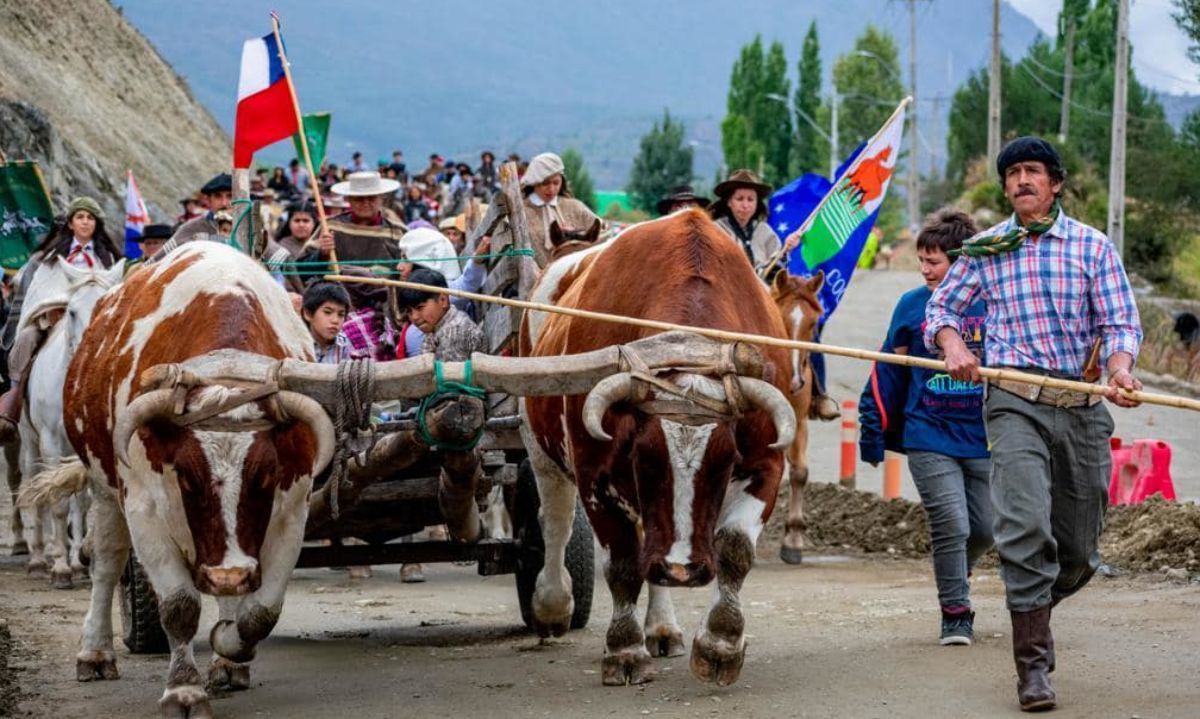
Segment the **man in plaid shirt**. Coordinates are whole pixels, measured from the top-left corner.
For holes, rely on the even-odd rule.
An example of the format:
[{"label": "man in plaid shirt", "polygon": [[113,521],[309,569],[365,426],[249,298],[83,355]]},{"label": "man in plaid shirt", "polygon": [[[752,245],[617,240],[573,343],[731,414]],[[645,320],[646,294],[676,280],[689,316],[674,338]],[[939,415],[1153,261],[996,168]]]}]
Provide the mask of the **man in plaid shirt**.
[{"label": "man in plaid shirt", "polygon": [[[996,161],[1014,216],[964,244],[961,255],[927,305],[925,343],[932,350],[941,349],[952,378],[980,382],[978,358],[968,350],[960,331],[970,304],[980,298],[986,303],[986,364],[1061,378],[1093,381],[1092,365],[1102,359],[1108,375],[1108,399],[1121,407],[1137,406],[1119,391],[1142,389],[1132,372],[1142,338],[1137,308],[1118,252],[1101,232],[1067,216],[1060,204],[1065,175],[1057,151],[1041,138],[1023,137],[1008,143]],[[1098,396],[1001,381],[989,382],[985,411],[993,462],[992,493],[995,535],[1013,628],[1013,644],[1021,709],[1029,712],[1054,708],[1057,698],[1048,678],[1056,663],[1050,621],[1052,606],[1084,587],[1100,564],[1098,548],[1111,470],[1110,441],[1114,421]]]}]

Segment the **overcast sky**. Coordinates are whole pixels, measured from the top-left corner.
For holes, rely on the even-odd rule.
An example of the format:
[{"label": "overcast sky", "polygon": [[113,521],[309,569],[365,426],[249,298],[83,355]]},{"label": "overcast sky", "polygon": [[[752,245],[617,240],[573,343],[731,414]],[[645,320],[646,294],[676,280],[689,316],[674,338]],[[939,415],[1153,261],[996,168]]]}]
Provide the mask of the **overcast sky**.
[{"label": "overcast sky", "polygon": [[[1172,0],[1131,0],[1130,33],[1134,51],[1134,67],[1141,82],[1157,89],[1179,94],[1200,94],[1200,67],[1187,58],[1188,39],[1172,19],[1173,5]],[[1031,19],[1046,34],[1054,37],[1061,3],[1054,0],[1006,0],[1010,5]]]}]

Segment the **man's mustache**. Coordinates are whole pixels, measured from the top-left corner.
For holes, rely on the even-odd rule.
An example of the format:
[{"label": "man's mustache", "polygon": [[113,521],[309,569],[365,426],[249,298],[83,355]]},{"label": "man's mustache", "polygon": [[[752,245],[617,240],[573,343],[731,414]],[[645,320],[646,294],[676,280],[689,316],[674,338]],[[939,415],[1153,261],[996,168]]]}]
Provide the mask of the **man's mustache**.
[{"label": "man's mustache", "polygon": [[1018,189],[1015,196],[1017,197],[1028,196],[1037,196],[1037,190],[1029,186],[1025,186]]}]

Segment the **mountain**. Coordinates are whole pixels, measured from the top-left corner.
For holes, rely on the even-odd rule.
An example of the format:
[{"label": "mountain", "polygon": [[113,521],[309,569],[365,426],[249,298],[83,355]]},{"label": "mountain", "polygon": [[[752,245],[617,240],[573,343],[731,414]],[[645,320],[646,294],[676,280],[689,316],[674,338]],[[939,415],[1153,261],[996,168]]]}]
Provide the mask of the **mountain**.
[{"label": "mountain", "polygon": [[126,169],[132,169],[154,218],[163,222],[178,213],[177,200],[197,187],[229,161],[229,142],[223,130],[151,44],[105,0],[40,0],[36,2],[0,2],[0,149],[9,160],[38,159],[58,208],[65,207],[71,195],[93,194],[110,214],[109,226],[119,235],[123,226],[123,197]]},{"label": "mountain", "polygon": [[[480,149],[524,155],[574,145],[581,150],[599,187],[623,187],[640,138],[666,108],[685,122],[696,151],[698,177],[712,179],[720,161],[719,129],[731,67],[740,47],[758,34],[783,41],[794,80],[802,40],[811,20],[818,24],[826,77],[836,55],[847,51],[869,21],[893,31],[907,69],[908,21],[906,4],[884,0],[842,0],[822,3],[769,0],[743,4],[703,0],[613,0],[603,3],[568,0],[534,4],[517,0],[447,3],[294,0],[283,7],[284,35],[303,109],[333,111],[330,158],[341,165],[356,148],[372,160],[402,147],[410,164],[424,166],[431,151],[476,162]],[[171,3],[169,9],[159,0],[113,0],[191,85],[196,95],[228,131],[232,127],[241,44],[247,38],[270,31],[268,11],[281,5],[273,0],[209,0],[204,3]],[[941,152],[949,96],[968,73],[987,62],[991,2],[984,0],[918,4],[918,87],[922,100],[922,131],[935,151]],[[1032,22],[1006,5],[1002,12],[1005,52],[1019,56],[1038,33]],[[292,153],[282,144],[261,154],[263,161],[282,162]]]},{"label": "mountain", "polygon": [[1175,128],[1179,128],[1187,116],[1194,112],[1200,111],[1200,95],[1180,95],[1161,92],[1156,95],[1158,100],[1163,106],[1167,121]]}]

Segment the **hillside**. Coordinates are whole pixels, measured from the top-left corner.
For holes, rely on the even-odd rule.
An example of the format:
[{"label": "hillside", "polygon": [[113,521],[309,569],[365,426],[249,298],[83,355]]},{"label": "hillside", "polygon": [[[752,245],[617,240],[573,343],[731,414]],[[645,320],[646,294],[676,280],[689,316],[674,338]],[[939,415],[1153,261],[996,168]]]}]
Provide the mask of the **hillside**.
[{"label": "hillside", "polygon": [[[332,111],[331,161],[342,164],[356,148],[371,161],[402,147],[410,164],[422,164],[433,151],[474,160],[482,148],[528,155],[547,148],[580,147],[599,187],[624,186],[638,141],[666,107],[685,122],[696,150],[697,175],[709,181],[720,161],[719,132],[731,66],[741,46],[758,34],[784,43],[793,82],[803,36],[812,20],[817,22],[826,77],[836,56],[847,51],[869,21],[894,33],[907,78],[908,26],[905,4],[887,0],[842,0],[822,3],[773,0],[734,5],[716,0],[681,0],[531,3],[515,0],[469,3],[385,3],[369,0],[342,0],[331,13],[328,4],[304,0],[282,4],[268,0],[224,0],[176,4],[166,13],[158,0],[114,0],[191,84],[197,96],[228,130],[232,125],[241,42],[270,30],[268,11],[279,8],[303,108]],[[921,130],[936,152],[943,146],[949,96],[970,72],[986,64],[991,3],[987,0],[922,3],[917,15]],[[1018,57],[1039,33],[1031,21],[1005,5],[1002,14],[1004,51]],[[262,154],[263,161],[286,161],[292,150],[283,144]]]},{"label": "hillside", "polygon": [[47,0],[23,2],[0,1],[0,148],[9,159],[40,160],[57,207],[65,204],[73,194],[94,194],[117,221],[109,227],[123,225],[123,197],[126,169],[132,169],[155,219],[165,220],[177,213],[177,201],[230,162],[229,142],[225,132],[156,50],[110,3],[104,0]]}]

